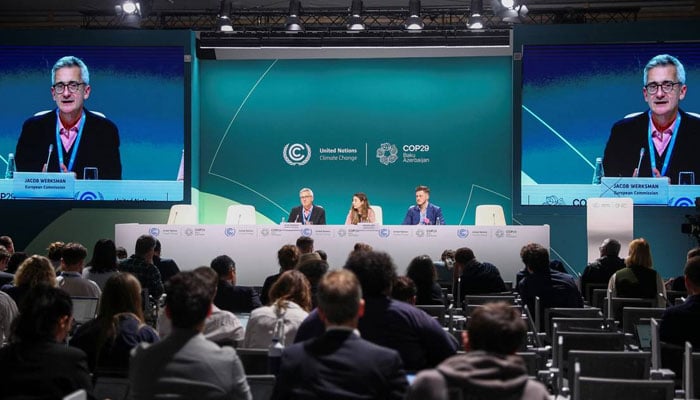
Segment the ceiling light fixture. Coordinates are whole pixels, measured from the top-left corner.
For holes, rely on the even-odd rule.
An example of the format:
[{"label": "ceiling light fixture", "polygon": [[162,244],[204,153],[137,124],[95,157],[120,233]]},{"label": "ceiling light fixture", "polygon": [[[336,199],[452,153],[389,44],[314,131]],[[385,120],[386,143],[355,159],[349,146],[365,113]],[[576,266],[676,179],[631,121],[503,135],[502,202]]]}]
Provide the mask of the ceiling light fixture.
[{"label": "ceiling light fixture", "polygon": [[421,5],[420,0],[409,0],[409,16],[405,22],[405,29],[411,32],[418,32],[422,30],[425,25],[423,20],[420,16],[420,11]]},{"label": "ceiling light fixture", "polygon": [[364,31],[366,28],[366,26],[361,15],[363,8],[363,0],[352,0],[350,9],[350,13],[347,20],[347,32],[353,32]]}]

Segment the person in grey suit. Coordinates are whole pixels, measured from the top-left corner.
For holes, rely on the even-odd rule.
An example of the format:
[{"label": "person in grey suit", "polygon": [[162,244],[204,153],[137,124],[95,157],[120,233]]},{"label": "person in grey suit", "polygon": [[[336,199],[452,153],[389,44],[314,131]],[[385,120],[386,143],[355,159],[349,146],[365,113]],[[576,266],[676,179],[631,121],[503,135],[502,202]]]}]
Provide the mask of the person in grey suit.
[{"label": "person in grey suit", "polygon": [[205,338],[202,333],[206,318],[212,311],[212,293],[203,278],[190,270],[173,276],[166,285],[166,302],[165,311],[173,327],[172,333],[160,342],[152,345],[142,343],[132,351],[129,373],[132,398],[136,400],[143,399],[200,399],[252,399],[252,397],[241,362],[234,349],[230,347],[221,347]]},{"label": "person in grey suit", "polygon": [[326,328],[325,333],[319,337],[287,347],[282,354],[280,370],[272,399],[291,399],[295,398],[314,399],[402,399],[407,389],[408,384],[401,359],[397,351],[376,345],[360,337],[357,329],[359,318],[364,314],[364,306],[359,281],[350,270],[338,270],[327,273],[320,281],[318,295],[318,313]]}]

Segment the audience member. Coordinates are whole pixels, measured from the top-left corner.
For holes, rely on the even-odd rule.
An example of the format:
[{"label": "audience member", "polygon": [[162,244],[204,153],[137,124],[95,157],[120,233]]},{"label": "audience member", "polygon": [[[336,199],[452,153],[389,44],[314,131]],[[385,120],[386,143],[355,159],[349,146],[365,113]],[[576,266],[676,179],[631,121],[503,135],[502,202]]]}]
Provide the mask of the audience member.
[{"label": "audience member", "polygon": [[[544,315],[544,309],[555,307],[583,308],[583,300],[574,280],[570,275],[549,269],[549,255],[547,249],[537,243],[531,243],[522,247],[520,254],[521,259],[529,273],[523,278],[519,285],[518,291],[533,316],[535,312],[535,297],[540,296],[540,315]],[[543,317],[540,322],[540,329],[544,328]]]},{"label": "audience member", "polygon": [[94,281],[103,289],[107,280],[112,276],[118,274],[118,268],[115,245],[113,241],[109,239],[101,239],[96,242],[92,255],[92,258],[89,262],[87,267],[83,271],[83,277]]},{"label": "audience member", "polygon": [[[359,323],[358,328],[363,338],[381,346],[389,347],[398,351],[407,370],[414,371],[434,366],[457,351],[457,343],[453,337],[445,332],[437,321],[421,310],[408,304],[390,299],[391,286],[396,277],[396,268],[390,256],[384,252],[353,252],[345,263],[345,268],[355,273],[361,285],[365,303],[365,312]],[[314,309],[300,327],[295,340],[297,342],[320,336],[324,330],[318,311]]]},{"label": "audience member", "polygon": [[153,259],[156,240],[152,235],[141,235],[136,241],[134,254],[127,259],[119,263],[118,269],[122,272],[127,272],[131,273],[137,277],[143,289],[147,289],[149,295],[156,299],[160,298],[163,292],[163,285],[161,280],[160,273],[157,268],[153,263]]},{"label": "audience member", "polygon": [[416,305],[445,305],[444,298],[441,287],[437,282],[437,274],[432,259],[427,255],[422,255],[412,259],[407,268],[407,275],[415,283],[417,290]]},{"label": "audience member", "polygon": [[20,266],[29,256],[26,252],[14,252],[10,257],[8,261],[7,266],[6,272],[13,274],[15,274]]},{"label": "audience member", "polygon": [[121,246],[118,246],[116,249],[116,253],[117,259],[118,261],[122,261],[128,258],[128,254],[125,248]]},{"label": "audience member", "polygon": [[0,291],[0,348],[10,339],[11,325],[18,314],[18,309],[16,303],[9,295],[4,292]]},{"label": "audience member", "polygon": [[85,247],[78,243],[69,243],[64,246],[62,253],[61,272],[57,279],[57,286],[63,289],[72,297],[90,297],[99,298],[101,294],[101,288],[93,281],[82,277],[82,273],[85,259],[87,256],[87,251]]},{"label": "audience member", "polygon": [[581,290],[584,296],[588,296],[589,292],[588,287],[589,284],[607,284],[614,273],[625,267],[624,260],[618,256],[622,245],[616,239],[606,238],[599,247],[600,257],[591,263],[587,265],[580,279]]},{"label": "audience member", "polygon": [[461,392],[460,398],[466,399],[501,400],[546,400],[550,398],[547,389],[540,383],[529,379],[527,369],[523,359],[515,354],[526,338],[527,328],[519,312],[503,302],[487,304],[471,313],[470,329],[463,332],[463,341],[466,354],[453,356],[441,363],[437,368],[421,371],[409,388],[407,400],[427,400],[448,399],[448,393]]},{"label": "audience member", "polygon": [[454,258],[455,262],[455,268],[461,271],[460,288],[460,295],[462,298],[466,295],[474,295],[503,292],[508,291],[497,267],[490,263],[486,262],[479,262],[475,257],[473,250],[467,247],[463,247],[456,250]]},{"label": "audience member", "polygon": [[315,251],[323,261],[327,261],[327,256],[328,258],[326,251],[318,249]]},{"label": "audience member", "polygon": [[42,284],[54,287],[56,286],[56,277],[54,269],[47,258],[42,256],[34,255],[23,262],[19,267],[14,277],[13,285],[7,284],[0,289],[9,294],[21,310],[22,307],[22,301],[31,288]]},{"label": "audience member", "polygon": [[278,263],[280,268],[278,273],[267,277],[264,282],[261,290],[260,297],[261,303],[268,306],[270,302],[269,297],[269,291],[272,286],[279,278],[283,272],[293,269],[297,265],[300,253],[297,246],[287,244],[282,246],[277,253]]},{"label": "audience member", "polygon": [[391,297],[395,300],[401,301],[412,305],[416,305],[417,289],[416,285],[410,277],[406,276],[398,276],[394,281],[392,287]]},{"label": "audience member", "polygon": [[[658,272],[653,269],[653,261],[649,243],[644,238],[638,238],[629,243],[629,254],[625,261],[626,267],[615,272],[610,279],[608,288],[612,291],[612,297],[646,298],[651,299],[657,299],[661,307],[665,307],[666,291],[663,280]],[[662,294],[662,298],[658,298],[658,294]]]},{"label": "audience member", "polygon": [[[0,374],[4,382],[0,385],[0,399],[60,399],[76,390],[85,389],[91,396],[92,384],[85,353],[81,350],[63,344],[71,329],[72,313],[72,302],[70,296],[63,290],[47,285],[40,284],[31,288],[24,302],[20,304],[19,315],[13,323],[11,344],[0,349]],[[43,263],[53,273],[54,271],[47,258],[34,256],[29,259],[41,258]]]},{"label": "audience member", "polygon": [[310,285],[311,294],[312,308],[317,307],[317,297],[318,285],[323,275],[329,270],[329,264],[318,256],[316,257],[310,257],[300,262],[300,264],[295,268],[306,277]]},{"label": "audience member", "polygon": [[273,399],[289,399],[293,398],[320,399],[342,398],[347,399],[403,399],[408,385],[400,356],[395,350],[379,346],[360,337],[357,331],[358,321],[364,313],[365,307],[359,282],[350,270],[336,270],[324,276],[319,285],[319,301],[318,314],[325,327],[325,332],[318,337],[289,347],[284,350]]},{"label": "audience member", "polygon": [[688,296],[684,303],[666,309],[662,317],[659,328],[660,340],[666,342],[682,346],[687,340],[692,344],[694,349],[700,348],[700,256],[689,258],[684,269],[684,282],[687,290]]},{"label": "audience member", "polygon": [[180,272],[180,270],[177,264],[173,259],[165,258],[161,258],[161,245],[160,241],[156,238],[156,244],[154,250],[153,263],[158,269],[160,273],[162,282],[165,283],[171,277]]},{"label": "audience member", "polygon": [[5,236],[0,236],[0,245],[4,247],[10,254],[10,255],[14,253],[15,251],[14,244],[12,239],[10,236],[4,235]]},{"label": "audience member", "polygon": [[289,345],[293,343],[299,326],[308,315],[312,305],[310,284],[302,272],[291,270],[283,273],[273,285],[270,291],[271,305],[258,308],[252,311],[250,318],[246,327],[245,336],[243,347],[250,348],[266,348],[270,345],[276,324],[279,319],[283,320],[285,335],[282,342],[283,345]]},{"label": "audience member", "polygon": [[373,250],[372,246],[366,243],[361,242],[357,242],[353,247],[353,252],[364,251],[366,252],[371,251]]},{"label": "audience member", "polygon": [[374,223],[376,220],[375,212],[371,207],[368,199],[365,193],[360,192],[353,194],[351,206],[345,221],[346,225],[362,223]]},{"label": "audience member", "polygon": [[[245,330],[237,316],[229,311],[219,309],[216,305],[212,304],[212,310],[205,320],[204,328],[202,332],[205,338],[222,346],[227,345],[235,346],[244,339]],[[216,295],[218,283],[218,275],[211,267],[205,266],[197,267],[193,272],[205,282],[205,286],[209,289],[212,301]],[[170,334],[172,330],[170,321],[165,312],[160,312],[158,319],[158,330],[161,337],[163,338]]]},{"label": "audience member", "polygon": [[47,251],[47,257],[51,262],[52,265],[56,271],[59,271],[61,264],[62,252],[63,246],[64,248],[65,243],[61,241],[57,241],[49,244]]},{"label": "audience member", "polygon": [[306,236],[300,236],[296,241],[296,245],[299,250],[300,254],[303,254],[310,253],[314,252],[314,240],[312,237]]},{"label": "audience member", "polygon": [[233,313],[249,313],[254,309],[262,306],[258,295],[251,287],[236,286],[236,266],[234,260],[226,255],[220,255],[213,259],[210,265],[218,275],[218,285],[216,295],[214,299],[214,304],[221,309],[229,311]]},{"label": "audience member", "polygon": [[88,322],[79,327],[70,340],[70,345],[81,349],[87,354],[89,367],[92,372],[99,374],[101,368],[112,372],[121,371],[126,375],[128,369],[130,352],[138,343],[143,342],[153,343],[159,340],[157,333],[149,326],[145,324],[143,310],[140,284],[137,278],[129,273],[119,273],[106,280],[103,294],[100,300],[98,317]]},{"label": "audience member", "polygon": [[[682,292],[686,292],[686,288],[684,279],[684,275],[677,276],[679,277],[672,278],[665,282],[665,287],[666,285],[667,290],[670,290]],[[694,257],[700,256],[700,247],[696,247],[690,250],[689,250],[686,257],[686,261]]]},{"label": "audience member", "polygon": [[165,311],[172,324],[173,332],[158,343],[153,344],[141,343],[133,350],[129,370],[129,379],[131,386],[131,397],[135,400],[161,398],[181,398],[204,399],[209,398],[252,399],[250,391],[241,362],[234,349],[227,346],[221,347],[205,338],[202,333],[207,315],[211,312],[211,288],[207,287],[207,283],[196,272],[186,271],[173,276],[165,285]]},{"label": "audience member", "polygon": [[8,263],[11,257],[11,255],[4,246],[0,246],[0,287],[6,284],[10,283],[14,280],[14,276],[12,273],[6,272]]}]

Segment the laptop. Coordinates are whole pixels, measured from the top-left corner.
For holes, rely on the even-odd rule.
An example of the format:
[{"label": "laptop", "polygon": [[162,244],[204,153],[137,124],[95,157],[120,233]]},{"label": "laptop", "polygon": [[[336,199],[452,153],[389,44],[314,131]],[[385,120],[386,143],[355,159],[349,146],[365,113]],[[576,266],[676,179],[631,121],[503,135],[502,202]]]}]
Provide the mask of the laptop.
[{"label": "laptop", "polygon": [[97,310],[98,304],[99,299],[91,297],[72,297],[73,307],[73,318],[77,324],[83,324],[95,318],[97,314]]}]

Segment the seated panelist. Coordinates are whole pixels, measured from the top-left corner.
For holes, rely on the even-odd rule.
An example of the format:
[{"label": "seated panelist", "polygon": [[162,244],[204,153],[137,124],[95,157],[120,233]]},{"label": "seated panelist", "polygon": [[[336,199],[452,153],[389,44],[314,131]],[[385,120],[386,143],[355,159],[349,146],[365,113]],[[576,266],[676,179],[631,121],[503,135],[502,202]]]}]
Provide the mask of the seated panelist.
[{"label": "seated panelist", "polygon": [[346,219],[345,224],[347,225],[351,224],[356,225],[359,223],[372,223],[376,222],[376,217],[374,211],[370,206],[367,196],[363,192],[358,192],[353,195],[351,206]]},{"label": "seated panelist", "polygon": [[317,225],[326,225],[326,216],[323,207],[313,204],[314,195],[311,189],[307,188],[302,188],[299,193],[301,205],[293,208],[290,212],[288,222],[299,223],[306,225],[310,224]]},{"label": "seated panelist", "polygon": [[429,202],[430,194],[430,189],[426,186],[421,185],[415,188],[416,204],[410,207],[407,212],[402,225],[443,225],[445,224],[443,215],[440,207]]}]

